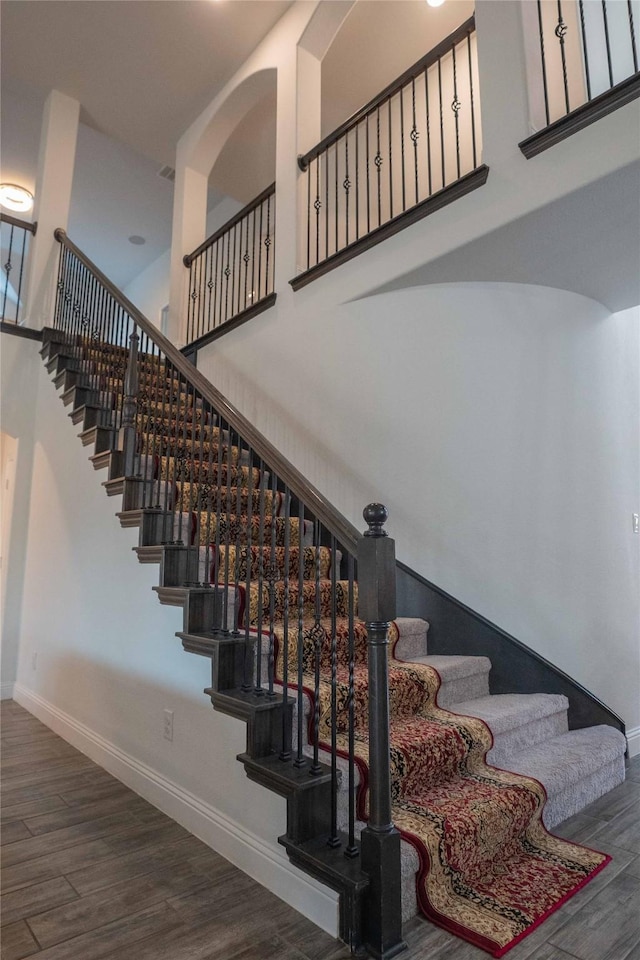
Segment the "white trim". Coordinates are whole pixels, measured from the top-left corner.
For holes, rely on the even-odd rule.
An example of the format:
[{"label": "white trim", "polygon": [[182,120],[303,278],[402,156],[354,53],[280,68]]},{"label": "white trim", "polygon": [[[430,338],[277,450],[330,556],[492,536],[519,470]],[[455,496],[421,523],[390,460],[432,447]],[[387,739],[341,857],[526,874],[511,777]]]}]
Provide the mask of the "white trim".
[{"label": "white trim", "polygon": [[640,754],[640,726],[630,729],[626,733],[628,745],[629,756],[634,757]]},{"label": "white trim", "polygon": [[292,866],[284,852],[273,848],[242,825],[121,749],[20,683],[15,683],[14,699],[54,731],[121,781],[174,819],[246,873],[307,917],[332,936],[337,936],[338,922],[338,897],[335,893]]},{"label": "white trim", "polygon": [[9,682],[4,682],[0,684],[0,700],[6,700],[13,699],[14,695],[14,690],[15,684],[14,680]]}]

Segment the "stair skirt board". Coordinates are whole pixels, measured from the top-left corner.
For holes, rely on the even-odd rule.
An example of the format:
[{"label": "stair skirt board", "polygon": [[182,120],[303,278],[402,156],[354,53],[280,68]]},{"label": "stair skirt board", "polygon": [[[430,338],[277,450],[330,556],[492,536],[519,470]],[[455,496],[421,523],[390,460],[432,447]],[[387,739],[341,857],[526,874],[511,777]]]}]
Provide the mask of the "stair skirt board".
[{"label": "stair skirt board", "polygon": [[[549,834],[543,823],[546,789],[530,768],[511,773],[485,762],[495,740],[482,715],[481,699],[494,700],[485,709],[496,714],[495,698],[488,698],[486,658],[466,658],[477,662],[466,667],[461,658],[439,658],[440,671],[424,652],[417,627],[392,623],[389,653],[393,819],[405,838],[402,874],[416,873],[415,896],[422,912],[434,922],[498,957],[529,933],[604,867],[610,857]],[[272,600],[273,626],[267,641],[262,628],[260,644],[271,644],[276,680],[282,677],[285,657],[290,678],[295,677],[299,643],[302,647],[307,720],[315,713],[320,746],[331,741],[331,673],[337,689],[337,743],[340,754],[347,756],[346,714],[352,685],[355,696],[355,759],[358,770],[357,817],[365,824],[368,810],[368,725],[367,636],[363,623],[355,621],[351,669],[347,645],[346,586],[337,579],[332,620],[327,594],[327,571],[318,572],[327,550],[313,545],[314,524],[289,519],[290,542],[303,566],[302,637],[299,641],[297,617],[285,636],[284,618],[291,602],[297,604],[295,579],[278,581]],[[248,518],[228,507],[249,501],[246,478],[256,472],[211,420],[200,437],[160,437],[142,442],[140,462],[143,489],[156,481],[173,481],[180,526],[191,516],[191,540],[206,552],[212,540],[211,523],[232,542],[243,543]],[[538,737],[552,736],[553,743],[571,735],[564,732],[564,698],[533,698],[528,707],[540,716],[525,716],[524,724],[537,723]],[[202,509],[198,482],[211,506],[212,470],[202,453],[218,463],[215,480],[235,490],[226,496],[227,514],[183,513],[185,505]],[[265,599],[255,578],[240,603],[241,629],[256,633]],[[602,775],[593,769],[591,791],[604,788],[604,777],[617,777],[625,738],[607,727],[611,756]],[[511,724],[511,743],[496,735],[496,756],[508,761],[526,741],[526,728],[518,733]],[[285,522],[274,499],[267,537],[281,551]],[[311,665],[318,649],[322,676],[316,692]],[[479,716],[456,713],[456,699],[480,710]],[[316,581],[307,569],[306,547],[315,553]],[[216,547],[212,573],[221,568],[222,556]],[[176,400],[177,416],[187,404],[186,393]],[[198,567],[208,582],[209,578],[200,548]],[[413,895],[404,896],[403,910],[412,910]],[[307,725],[307,745],[315,736],[315,727]],[[505,699],[506,713],[516,713],[513,702]],[[569,802],[558,789],[559,809]],[[106,364],[110,348],[105,344],[102,358]],[[106,377],[105,386],[110,389],[113,378]],[[577,735],[576,756],[582,756]],[[176,391],[173,379],[167,392]],[[67,390],[65,403],[74,399]]]},{"label": "stair skirt board", "polygon": [[333,937],[338,935],[338,897],[333,891],[294,867],[280,847],[270,845],[236,821],[154,769],[123,750],[22,684],[16,682],[13,699],[56,733],[138,794],[153,804],[235,865],[315,923]]}]

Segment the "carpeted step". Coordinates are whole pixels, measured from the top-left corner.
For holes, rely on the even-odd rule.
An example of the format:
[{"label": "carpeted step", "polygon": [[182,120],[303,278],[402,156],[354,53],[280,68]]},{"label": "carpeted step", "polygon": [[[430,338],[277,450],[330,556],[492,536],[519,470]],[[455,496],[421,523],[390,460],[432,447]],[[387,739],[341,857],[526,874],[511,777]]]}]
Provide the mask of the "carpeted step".
[{"label": "carpeted step", "polygon": [[[262,529],[263,542],[270,543],[274,530],[276,546],[284,546],[286,522],[284,518],[267,516],[261,521],[260,517],[254,515],[250,519],[246,516],[238,516],[224,513],[219,516],[213,512],[192,513],[193,523],[193,542],[198,542],[202,545],[219,543],[240,544],[247,544],[250,533],[252,543],[259,543],[261,525]],[[289,546],[313,546],[314,523],[304,520],[301,529],[299,517],[289,519]]]},{"label": "carpeted step", "polygon": [[493,746],[487,755],[486,762],[508,770],[511,756],[526,748],[568,732],[567,712],[569,703],[565,696],[557,694],[500,694],[454,703],[449,707],[453,712],[482,719],[488,726],[493,736]]},{"label": "carpeted step", "polygon": [[451,655],[424,655],[426,656],[399,657],[420,664],[424,664],[436,670],[441,680],[441,685],[437,695],[437,702],[440,707],[449,709],[453,703],[489,696],[489,674],[492,662],[486,657]]},{"label": "carpeted step", "polygon": [[[222,509],[226,509],[226,503],[230,504],[235,513],[245,514],[249,513],[249,491],[245,484],[228,487],[224,485],[219,486],[213,482],[190,483],[186,480],[176,485],[175,502],[177,509],[203,511],[208,508],[217,509],[218,503]],[[282,516],[284,512],[284,496],[279,492],[254,487],[251,492],[251,513],[258,516],[261,510],[266,514]]]},{"label": "carpeted step", "polygon": [[[148,454],[149,459],[152,464],[151,468],[154,475],[160,474],[162,479],[190,482],[230,483],[234,485],[239,483],[244,486],[249,483],[249,468],[246,464],[229,466],[225,461],[220,465],[183,456],[178,457],[172,456],[168,457]],[[254,489],[258,487],[260,483],[261,474],[257,466],[251,469]],[[263,476],[268,477],[268,473]]]},{"label": "carpeted step", "polygon": [[624,755],[626,748],[626,738],[612,726],[601,725],[571,731],[521,751],[509,758],[509,769],[534,778],[544,785],[548,799],[543,811],[543,822],[547,828],[551,828],[579,811],[624,781],[625,777]]}]

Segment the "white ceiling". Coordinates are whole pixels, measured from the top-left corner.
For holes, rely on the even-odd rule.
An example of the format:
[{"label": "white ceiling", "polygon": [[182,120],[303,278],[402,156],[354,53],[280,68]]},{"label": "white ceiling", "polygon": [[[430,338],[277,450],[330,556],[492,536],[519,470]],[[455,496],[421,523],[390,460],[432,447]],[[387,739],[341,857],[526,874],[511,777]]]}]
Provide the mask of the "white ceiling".
[{"label": "white ceiling", "polygon": [[[0,159],[2,180],[35,187],[42,109],[50,89],[57,89],[78,100],[82,105],[68,233],[121,289],[170,245],[173,185],[157,176],[161,166],[174,164],[177,140],[290,6],[292,0],[45,0],[1,0],[1,124]],[[227,193],[245,200],[236,178],[211,187],[209,209]],[[134,234],[146,238],[145,246],[132,246],[127,239]]]},{"label": "white ceiling", "polygon": [[[78,99],[82,106],[69,229],[70,237],[122,288],[171,244],[172,185],[157,176],[160,167],[174,164],[177,140],[291,5],[289,0],[2,0],[1,62],[2,134],[0,158],[2,179],[35,187],[42,107],[51,88]],[[473,0],[457,0],[434,10],[422,0],[361,0],[354,7],[322,64],[323,132],[339,124],[472,13]],[[275,91],[265,89],[264,99],[237,128],[211,173],[209,209],[225,195],[245,203],[275,179]],[[132,234],[146,238],[144,247],[127,243]]]},{"label": "white ceiling", "polygon": [[174,163],[176,142],[290,6],[292,0],[134,0],[2,0],[2,81],[29,87],[43,99],[54,88],[80,101],[82,122],[122,142],[161,165]]}]

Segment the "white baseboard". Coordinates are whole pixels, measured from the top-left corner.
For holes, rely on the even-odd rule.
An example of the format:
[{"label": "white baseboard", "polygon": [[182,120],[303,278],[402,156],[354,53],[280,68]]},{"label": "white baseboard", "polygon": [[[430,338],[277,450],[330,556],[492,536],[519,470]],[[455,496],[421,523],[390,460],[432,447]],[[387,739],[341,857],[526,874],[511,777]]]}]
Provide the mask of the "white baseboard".
[{"label": "white baseboard", "polygon": [[640,726],[627,731],[626,735],[628,744],[629,756],[634,757],[640,754]]},{"label": "white baseboard", "polygon": [[5,682],[0,684],[0,700],[6,700],[13,699],[14,695],[14,688],[15,684],[12,680],[11,682]]},{"label": "white baseboard", "polygon": [[337,936],[338,922],[338,899],[336,894],[292,866],[284,852],[273,848],[242,825],[121,749],[20,683],[16,683],[12,693],[17,702],[67,741],[137,793],[149,801],[235,865],[315,923],[332,936]]}]

